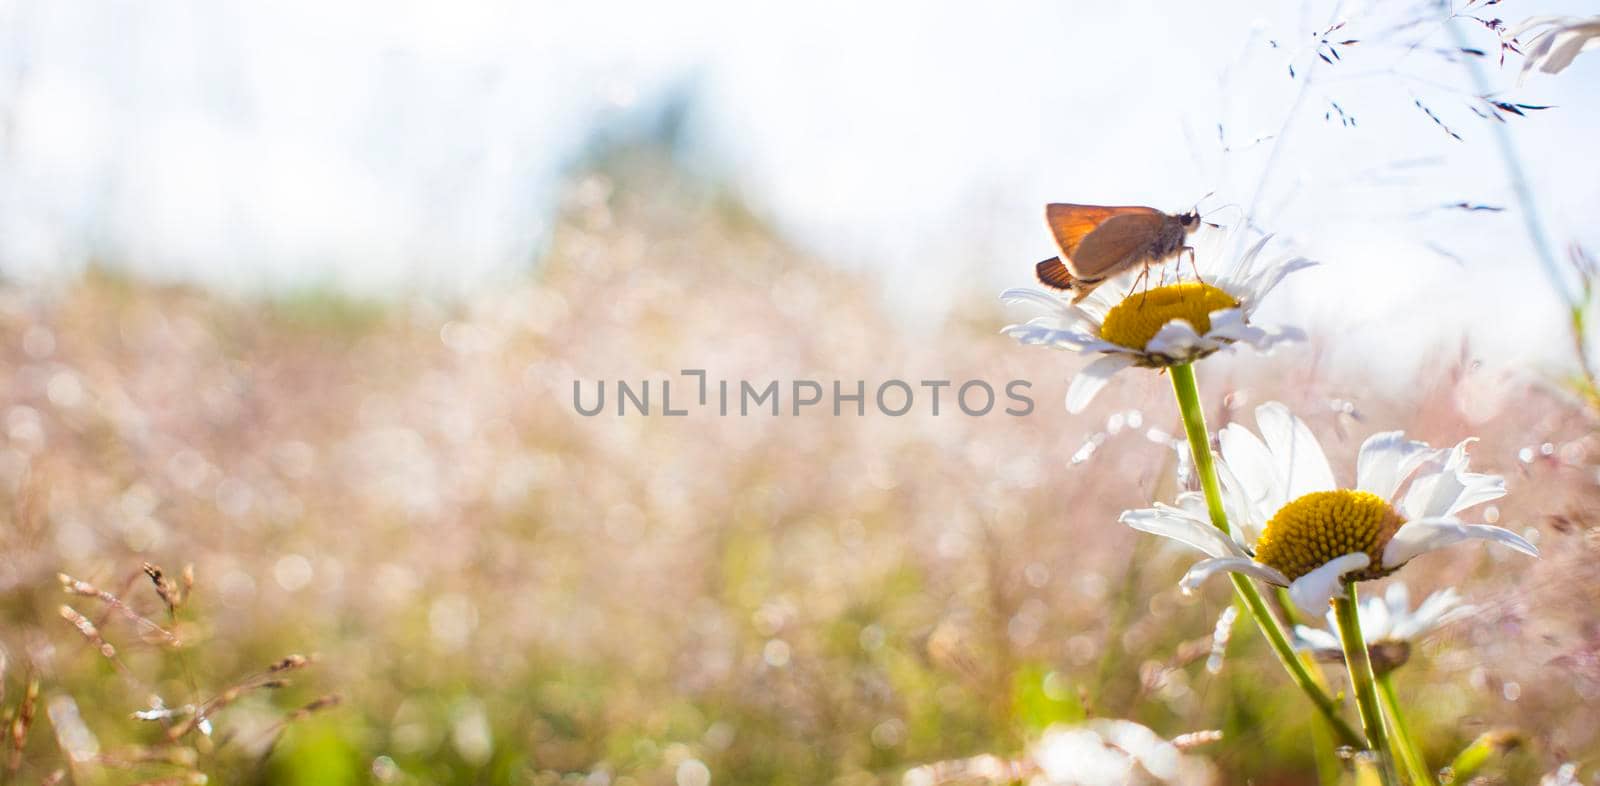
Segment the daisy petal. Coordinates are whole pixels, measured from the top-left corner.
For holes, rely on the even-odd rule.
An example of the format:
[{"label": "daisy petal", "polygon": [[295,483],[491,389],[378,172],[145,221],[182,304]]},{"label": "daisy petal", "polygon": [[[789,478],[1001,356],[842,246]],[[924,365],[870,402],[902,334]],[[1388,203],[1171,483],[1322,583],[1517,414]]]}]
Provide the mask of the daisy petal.
[{"label": "daisy petal", "polygon": [[1270,450],[1256,435],[1235,422],[1222,429],[1218,438],[1224,464],[1236,479],[1238,491],[1246,497],[1264,523],[1267,517],[1287,503],[1284,484]]},{"label": "daisy petal", "polygon": [[[1360,621],[1364,639],[1369,642],[1381,640],[1389,636],[1394,628],[1396,620],[1396,610],[1389,606],[1385,597],[1372,596],[1362,600],[1359,607]],[[1404,613],[1403,607],[1398,613]]]},{"label": "daisy petal", "polygon": [[1393,637],[1401,639],[1411,639],[1452,619],[1459,618],[1462,612],[1470,613],[1475,610],[1469,606],[1460,606],[1460,597],[1451,587],[1431,594],[1420,604],[1414,613],[1408,616],[1403,625],[1396,626]]},{"label": "daisy petal", "polygon": [[1307,335],[1301,328],[1290,326],[1276,326],[1262,329],[1266,334],[1260,341],[1251,342],[1257,349],[1265,352],[1283,343],[1298,343],[1307,341]]},{"label": "daisy petal", "polygon": [[1503,497],[1506,493],[1504,477],[1495,475],[1463,472],[1457,475],[1457,480],[1463,487],[1454,503],[1445,511],[1445,515],[1454,515],[1468,508]]},{"label": "daisy petal", "polygon": [[1136,361],[1133,356],[1125,354],[1113,354],[1104,356],[1088,364],[1071,381],[1066,397],[1066,407],[1069,412],[1075,414],[1083,411],[1114,374],[1132,365]]},{"label": "daisy petal", "polygon": [[1296,625],[1294,629],[1295,637],[1308,647],[1315,650],[1341,650],[1339,639],[1327,631],[1317,628],[1312,628],[1302,625]]},{"label": "daisy petal", "polygon": [[1408,616],[1410,607],[1409,598],[1409,589],[1404,581],[1396,580],[1387,587],[1383,596],[1383,601],[1392,612],[1396,612],[1397,617]]},{"label": "daisy petal", "polygon": [[1220,572],[1235,572],[1259,579],[1270,584],[1286,587],[1289,583],[1287,577],[1275,569],[1244,557],[1223,557],[1200,561],[1191,567],[1180,582],[1180,587],[1185,594],[1190,594],[1212,576]]},{"label": "daisy petal", "polygon": [[1248,315],[1240,307],[1213,312],[1211,330],[1206,333],[1207,338],[1232,342],[1246,345],[1263,352],[1269,351],[1278,344],[1305,340],[1304,332],[1294,328],[1272,328],[1247,324]]},{"label": "daisy petal", "polygon": [[1007,304],[1030,303],[1041,306],[1055,313],[1065,313],[1068,309],[1061,299],[1039,290],[1022,288],[1012,288],[1001,292],[1000,299]]},{"label": "daisy petal", "polygon": [[1219,460],[1214,463],[1219,475],[1225,514],[1230,524],[1230,533],[1234,540],[1241,544],[1253,544],[1258,540],[1268,518],[1255,504],[1246,498],[1243,488],[1226,462]]},{"label": "daisy petal", "polygon": [[1217,286],[1229,292],[1237,299],[1245,300],[1249,293],[1247,285],[1252,276],[1255,262],[1261,251],[1274,235],[1269,234],[1262,237],[1242,253],[1238,254],[1233,264],[1217,276]]},{"label": "daisy petal", "polygon": [[1401,485],[1432,452],[1426,443],[1406,439],[1403,431],[1392,431],[1373,434],[1361,446],[1357,463],[1357,488],[1374,494],[1391,501]]},{"label": "daisy petal", "polygon": [[1149,353],[1180,360],[1194,357],[1199,354],[1213,352],[1220,347],[1220,343],[1202,337],[1187,320],[1175,319],[1164,324],[1147,343],[1144,349]]},{"label": "daisy petal", "polygon": [[1193,547],[1213,558],[1228,556],[1245,556],[1243,550],[1229,537],[1206,521],[1195,517],[1181,509],[1159,504],[1156,508],[1127,511],[1119,517],[1119,522],[1141,531],[1169,538]]},{"label": "daisy petal", "polygon": [[1499,476],[1467,472],[1468,459],[1466,449],[1476,439],[1468,438],[1450,450],[1433,452],[1407,490],[1400,506],[1408,519],[1426,519],[1450,516],[1468,507],[1502,497],[1505,493],[1504,480]]},{"label": "daisy petal", "polygon": [[1370,564],[1370,558],[1362,551],[1335,558],[1293,581],[1289,586],[1289,593],[1296,606],[1304,613],[1312,616],[1326,609],[1330,600],[1342,590],[1342,577],[1347,573],[1365,568]]},{"label": "daisy petal", "polygon": [[1483,539],[1498,542],[1524,554],[1539,557],[1538,549],[1524,538],[1504,528],[1487,525],[1470,525],[1446,518],[1411,521],[1401,526],[1384,550],[1383,567],[1387,569],[1397,568],[1423,553],[1473,539]]},{"label": "daisy petal", "polygon": [[1279,468],[1279,476],[1285,478],[1284,489],[1288,499],[1295,499],[1310,492],[1332,490],[1336,488],[1332,471],[1322,449],[1305,423],[1293,415],[1286,406],[1278,402],[1269,402],[1257,408],[1256,412],[1259,429]]},{"label": "daisy petal", "polygon": [[1183,491],[1178,494],[1177,499],[1178,506],[1196,519],[1207,520],[1209,516],[1209,509],[1203,492],[1197,491]]},{"label": "daisy petal", "polygon": [[1317,265],[1315,261],[1302,257],[1296,257],[1285,262],[1274,265],[1254,275],[1245,282],[1245,292],[1241,302],[1253,307],[1282,282],[1289,274]]},{"label": "daisy petal", "polygon": [[1247,324],[1248,316],[1244,310],[1236,307],[1215,311],[1210,315],[1211,329],[1205,334],[1208,339],[1242,342],[1258,348],[1264,343],[1270,343],[1270,334],[1265,329]]}]

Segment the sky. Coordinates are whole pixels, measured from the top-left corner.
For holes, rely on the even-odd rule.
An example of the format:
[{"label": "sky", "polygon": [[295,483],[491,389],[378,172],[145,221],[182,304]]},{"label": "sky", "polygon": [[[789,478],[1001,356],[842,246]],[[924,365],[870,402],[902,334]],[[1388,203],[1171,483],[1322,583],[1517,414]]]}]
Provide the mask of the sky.
[{"label": "sky", "polygon": [[[1045,201],[1152,205],[1176,212],[1206,197],[1218,220],[1238,227],[1241,215],[1325,264],[1295,281],[1273,307],[1338,333],[1357,358],[1376,346],[1400,366],[1467,335],[1487,358],[1537,367],[1559,363],[1567,351],[1556,290],[1535,259],[1494,135],[1461,57],[1449,57],[1452,24],[1489,53],[1481,63],[1494,89],[1513,102],[1555,106],[1506,123],[1556,253],[1575,240],[1600,251],[1600,157],[1591,153],[1600,122],[1600,53],[1583,56],[1564,73],[1518,79],[1519,57],[1498,64],[1495,35],[1470,17],[1446,22],[1438,5],[1370,2],[993,2],[977,14],[969,4],[915,2],[765,4],[696,0],[675,3],[411,2],[0,0],[0,271],[24,279],[56,277],[103,257],[147,276],[246,291],[329,285],[363,293],[465,293],[522,272],[543,246],[562,177],[596,131],[638,122],[667,95],[690,91],[689,155],[727,180],[792,241],[839,264],[884,275],[886,302],[912,322],[937,318],[962,299],[1030,283],[1032,263],[1053,253],[1040,214]],[[1456,11],[1484,19],[1585,12],[1587,3],[1512,0]],[[1339,59],[1323,63],[1316,35],[1338,22]],[[1454,202],[1508,208],[1502,212],[1447,209]]]}]

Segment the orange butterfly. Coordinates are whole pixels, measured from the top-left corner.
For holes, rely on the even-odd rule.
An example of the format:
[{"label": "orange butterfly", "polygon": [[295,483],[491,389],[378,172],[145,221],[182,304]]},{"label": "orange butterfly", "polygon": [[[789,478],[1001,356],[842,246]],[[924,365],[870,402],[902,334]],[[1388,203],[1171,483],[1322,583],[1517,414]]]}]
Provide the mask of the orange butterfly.
[{"label": "orange butterfly", "polygon": [[1074,292],[1073,302],[1080,302],[1103,281],[1138,265],[1149,266],[1167,261],[1186,251],[1193,255],[1193,248],[1186,245],[1187,236],[1200,226],[1201,220],[1197,210],[1173,215],[1145,206],[1104,206],[1052,203],[1046,205],[1046,219],[1061,255],[1036,264],[1036,273],[1040,283],[1057,290]]}]

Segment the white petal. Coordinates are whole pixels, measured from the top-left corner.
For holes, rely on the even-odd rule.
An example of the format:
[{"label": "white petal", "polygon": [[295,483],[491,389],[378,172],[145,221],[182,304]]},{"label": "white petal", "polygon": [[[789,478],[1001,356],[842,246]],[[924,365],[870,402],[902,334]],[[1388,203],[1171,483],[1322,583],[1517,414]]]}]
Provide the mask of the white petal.
[{"label": "white petal", "polygon": [[1039,290],[1022,288],[1013,288],[1001,292],[1000,299],[1007,304],[1030,303],[1041,306],[1053,312],[1065,314],[1071,307],[1060,298]]},{"label": "white petal", "polygon": [[1370,559],[1364,552],[1356,552],[1335,558],[1293,581],[1289,586],[1289,593],[1296,606],[1306,615],[1314,615],[1327,609],[1330,600],[1342,590],[1342,578],[1345,574],[1365,568],[1370,564]]},{"label": "white petal", "polygon": [[1254,274],[1254,265],[1263,248],[1274,236],[1268,233],[1262,237],[1237,256],[1235,262],[1226,272],[1219,276],[1217,285],[1238,299],[1243,300],[1249,295],[1248,285]]},{"label": "white petal", "polygon": [[1306,342],[1307,337],[1304,331],[1299,328],[1291,326],[1263,326],[1258,328],[1259,332],[1241,339],[1241,343],[1246,343],[1263,354],[1269,353],[1281,344]]},{"label": "white petal", "polygon": [[1325,630],[1318,628],[1313,628],[1302,625],[1296,625],[1294,630],[1297,638],[1306,646],[1315,650],[1341,650],[1341,644],[1337,637]]},{"label": "white petal", "polygon": [[1085,337],[1077,340],[1069,349],[1086,354],[1098,353],[1105,354],[1122,354],[1136,359],[1140,353],[1122,346],[1093,337]]},{"label": "white petal", "polygon": [[1396,626],[1393,637],[1407,640],[1412,639],[1436,627],[1449,619],[1458,618],[1461,612],[1471,613],[1474,609],[1469,606],[1460,606],[1460,597],[1451,587],[1431,594],[1420,604],[1415,612],[1406,619],[1403,625]]},{"label": "white petal", "polygon": [[1391,608],[1383,597],[1373,596],[1365,599],[1361,602],[1358,609],[1364,640],[1370,642],[1382,640],[1390,635],[1395,621]]},{"label": "white petal", "polygon": [[1103,312],[1097,317],[1079,306],[1071,304],[1058,296],[1036,289],[1015,288],[1006,290],[1000,296],[1003,302],[1014,304],[1026,303],[1042,307],[1047,311],[1047,316],[1033,320],[1030,324],[1038,324],[1043,320],[1049,320],[1051,325],[1060,330],[1084,333],[1092,337],[1097,337],[1103,316]]},{"label": "white petal", "polygon": [[1137,530],[1173,539],[1197,549],[1214,558],[1228,556],[1245,556],[1244,552],[1232,539],[1205,520],[1192,516],[1181,509],[1159,504],[1156,508],[1127,511],[1119,517],[1119,521]]},{"label": "white petal", "polygon": [[1178,507],[1197,519],[1208,520],[1209,510],[1204,493],[1199,491],[1186,491],[1178,493],[1177,499]]},{"label": "white petal", "polygon": [[1263,522],[1287,503],[1284,478],[1280,477],[1278,465],[1267,446],[1254,434],[1240,424],[1233,423],[1222,429],[1218,436],[1220,449],[1225,464],[1238,483],[1238,489],[1262,516]]},{"label": "white petal", "polygon": [[1244,557],[1223,557],[1204,560],[1191,567],[1180,582],[1180,587],[1186,595],[1191,593],[1213,575],[1220,572],[1237,572],[1279,586],[1288,586],[1289,582],[1286,576],[1275,569]]},{"label": "white petal", "polygon": [[1494,475],[1471,473],[1465,473],[1457,477],[1464,487],[1454,503],[1446,510],[1445,515],[1454,515],[1468,508],[1503,497],[1506,493],[1504,477]]},{"label": "white petal", "polygon": [[1374,494],[1391,501],[1401,485],[1432,452],[1426,443],[1406,439],[1403,431],[1373,433],[1361,446],[1357,462],[1357,488]]},{"label": "white petal", "polygon": [[1076,328],[1062,328],[1059,319],[1047,316],[1035,318],[1027,323],[1009,325],[1001,329],[1000,333],[1014,338],[1024,345],[1040,345],[1080,352],[1128,351],[1121,347],[1099,339],[1095,334]]},{"label": "white petal", "polygon": [[1384,550],[1383,566],[1390,569],[1399,567],[1421,554],[1471,539],[1483,539],[1498,542],[1529,556],[1539,557],[1538,549],[1524,538],[1506,529],[1488,525],[1467,525],[1449,518],[1410,521],[1401,526]]},{"label": "white petal", "polygon": [[1200,353],[1214,351],[1220,347],[1220,343],[1203,338],[1187,320],[1174,319],[1161,327],[1145,346],[1146,352],[1177,360],[1192,358]]},{"label": "white petal", "polygon": [[1338,618],[1335,610],[1331,606],[1326,610],[1325,619],[1326,628],[1331,631],[1338,631]]},{"label": "white petal", "polygon": [[1499,476],[1467,472],[1466,447],[1476,440],[1470,437],[1448,451],[1437,451],[1432,454],[1408,489],[1401,505],[1403,511],[1409,519],[1423,519],[1450,516],[1466,508],[1501,497],[1505,494],[1504,480]]},{"label": "white petal", "polygon": [[1225,461],[1217,460],[1215,464],[1219,477],[1225,513],[1230,524],[1230,531],[1234,539],[1241,544],[1252,545],[1258,540],[1272,511],[1264,511],[1245,497],[1243,487]]},{"label": "white petal", "polygon": [[1304,341],[1305,333],[1297,328],[1248,325],[1246,312],[1240,307],[1213,312],[1211,330],[1206,333],[1206,337],[1245,345],[1264,353],[1268,352],[1281,343]]},{"label": "white petal", "polygon": [[1316,491],[1329,491],[1337,488],[1332,472],[1324,453],[1307,425],[1292,414],[1286,406],[1278,402],[1267,402],[1256,409],[1257,421],[1263,438],[1279,468],[1279,476],[1285,478],[1284,490],[1288,500],[1294,500],[1305,494]]},{"label": "white petal", "polygon": [[1295,257],[1278,262],[1256,274],[1245,282],[1241,302],[1252,312],[1258,304],[1290,274],[1317,265],[1315,261],[1302,257]]},{"label": "white petal", "polygon": [[1071,381],[1066,397],[1066,405],[1068,412],[1076,414],[1085,409],[1095,396],[1109,381],[1114,374],[1134,364],[1134,357],[1126,354],[1110,354],[1099,358],[1085,366]]},{"label": "white petal", "polygon": [[1395,580],[1387,587],[1383,596],[1383,601],[1388,607],[1394,616],[1410,616],[1409,589],[1405,582],[1400,580]]},{"label": "white petal", "polygon": [[1207,316],[1212,326],[1205,335],[1216,335],[1220,331],[1225,332],[1247,324],[1247,315],[1243,309],[1238,307],[1225,307],[1212,310]]},{"label": "white petal", "polygon": [[1221,329],[1215,328],[1206,335],[1211,338],[1233,342],[1233,346],[1248,346],[1261,353],[1269,353],[1280,344],[1302,342],[1307,338],[1303,330],[1292,327],[1245,325],[1239,328],[1225,327]]},{"label": "white petal", "polygon": [[1480,607],[1470,604],[1460,604],[1446,609],[1440,613],[1431,621],[1427,627],[1429,629],[1476,616],[1480,611]]}]

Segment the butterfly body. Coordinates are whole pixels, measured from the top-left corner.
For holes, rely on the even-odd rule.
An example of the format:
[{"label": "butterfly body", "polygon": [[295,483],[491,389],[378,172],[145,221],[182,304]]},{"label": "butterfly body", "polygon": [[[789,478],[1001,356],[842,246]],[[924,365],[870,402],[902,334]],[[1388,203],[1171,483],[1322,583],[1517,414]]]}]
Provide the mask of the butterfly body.
[{"label": "butterfly body", "polygon": [[1041,283],[1054,289],[1074,292],[1074,302],[1080,301],[1104,281],[1128,270],[1163,263],[1188,250],[1187,238],[1202,222],[1194,211],[1173,215],[1145,206],[1103,206],[1051,203],[1046,206],[1046,219],[1061,255],[1038,263],[1035,270]]}]

